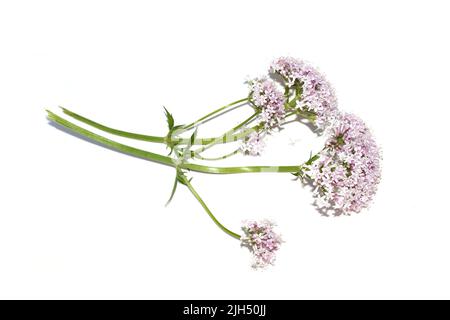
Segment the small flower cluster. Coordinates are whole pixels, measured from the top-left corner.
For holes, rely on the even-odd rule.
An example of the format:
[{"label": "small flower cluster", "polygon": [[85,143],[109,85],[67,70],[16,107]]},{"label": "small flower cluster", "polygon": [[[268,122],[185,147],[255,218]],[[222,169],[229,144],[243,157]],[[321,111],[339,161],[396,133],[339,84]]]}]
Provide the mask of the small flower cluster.
[{"label": "small flower cluster", "polygon": [[264,139],[263,141],[264,135],[263,137],[264,133],[256,132],[257,131],[253,132],[249,135],[241,146],[241,150],[244,154],[252,156],[260,156],[265,146]]},{"label": "small flower cluster", "polygon": [[253,103],[259,108],[261,109],[261,122],[263,122],[266,129],[269,130],[278,127],[281,123],[285,114],[285,107],[284,109],[285,99],[283,93],[278,90],[274,82],[266,78],[261,78],[250,81],[250,89]]},{"label": "small flower cluster", "polygon": [[302,110],[315,113],[315,124],[320,130],[324,130],[333,120],[337,113],[337,99],[333,87],[319,71],[307,63],[288,57],[282,57],[275,60],[271,65],[270,72],[281,75],[289,87],[296,85],[301,87],[301,94],[298,98],[297,103],[297,107]]},{"label": "small flower cluster", "polygon": [[247,136],[241,146],[241,150],[245,155],[257,156],[261,154],[265,146],[264,138],[267,133],[279,127],[283,120],[285,115],[285,98],[282,92],[279,91],[274,82],[266,78],[257,78],[252,80],[248,81],[250,89],[251,98],[256,107],[260,110],[259,122],[263,127]]},{"label": "small flower cluster", "polygon": [[245,221],[242,227],[244,234],[241,238],[241,245],[249,248],[253,255],[254,260],[253,267],[256,268],[263,268],[275,262],[275,255],[279,248],[282,242],[281,236],[275,233],[273,229],[275,225],[274,223],[266,220],[260,222],[254,221]]},{"label": "small flower cluster", "polygon": [[[269,72],[279,74],[284,80],[286,86],[295,91],[294,104],[297,109],[308,113],[308,119],[313,120],[316,126],[323,132],[336,117],[338,113],[336,96],[333,88],[323,75],[317,70],[305,62],[289,57],[281,57],[272,62]],[[286,114],[287,97],[277,88],[276,82],[267,78],[257,78],[252,80],[248,81],[250,88],[250,97],[255,106],[260,109],[261,113],[259,118],[264,127],[265,132],[247,138],[241,147],[245,154],[252,155],[259,155],[263,146],[256,146],[255,142],[262,142],[262,138],[264,134],[280,127]],[[256,151],[252,150],[256,147]]]},{"label": "small flower cluster", "polygon": [[312,180],[315,189],[314,193],[317,198],[316,204],[323,209],[334,210],[336,214],[349,214],[353,212],[357,213],[367,207],[376,192],[381,175],[380,158],[380,151],[370,131],[362,120],[351,114],[341,114],[330,129],[330,136],[324,148],[312,164],[307,167],[307,174]]}]

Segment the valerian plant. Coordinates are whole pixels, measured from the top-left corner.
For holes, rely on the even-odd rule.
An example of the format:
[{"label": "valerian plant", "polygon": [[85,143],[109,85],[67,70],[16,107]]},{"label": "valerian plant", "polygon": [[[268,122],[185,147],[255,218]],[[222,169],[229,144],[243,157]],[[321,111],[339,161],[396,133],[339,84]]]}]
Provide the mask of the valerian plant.
[{"label": "valerian plant", "polygon": [[[264,172],[291,173],[303,183],[312,186],[317,208],[326,214],[336,215],[358,213],[369,205],[375,193],[381,176],[380,161],[380,151],[369,129],[361,119],[353,115],[338,110],[336,96],[333,88],[323,75],[309,64],[290,57],[281,57],[272,62],[267,76],[248,80],[249,95],[211,112],[189,124],[176,124],[174,116],[164,107],[168,130],[167,134],[163,136],[144,135],[115,129],[91,120],[62,107],[65,115],[89,126],[114,135],[136,140],[164,144],[170,151],[167,156],[132,147],[112,140],[81,127],[48,110],[48,120],[87,139],[115,150],[165,165],[173,167],[175,171],[173,187],[167,203],[172,200],[179,184],[183,185],[190,191],[217,226],[228,235],[240,241],[241,245],[250,249],[253,255],[253,267],[262,268],[274,263],[275,255],[283,241],[275,229],[275,223],[268,220],[258,221],[244,221],[239,234],[224,226],[215,216],[193,186],[189,175],[190,171],[213,174],[231,174]],[[195,160],[217,161],[228,158],[240,153],[251,156],[258,156],[264,152],[265,137],[274,133],[292,119],[301,123],[310,122],[318,134],[327,136],[324,147],[316,154],[312,154],[305,162],[292,165],[270,166],[241,166],[231,167],[200,165]],[[217,119],[230,109],[245,106],[252,108],[253,114],[218,137],[197,137],[198,128],[206,122]],[[212,148],[216,148],[225,143],[239,143],[234,151],[215,158],[204,157],[204,152]]]}]

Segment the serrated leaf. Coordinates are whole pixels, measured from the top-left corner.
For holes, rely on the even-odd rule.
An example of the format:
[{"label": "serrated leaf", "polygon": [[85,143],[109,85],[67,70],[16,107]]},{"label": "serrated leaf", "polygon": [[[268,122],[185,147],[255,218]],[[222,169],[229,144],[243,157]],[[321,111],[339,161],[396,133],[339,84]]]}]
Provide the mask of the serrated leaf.
[{"label": "serrated leaf", "polygon": [[174,127],[174,119],[172,114],[164,107],[163,107],[165,111],[165,114],[169,130],[172,130]]}]

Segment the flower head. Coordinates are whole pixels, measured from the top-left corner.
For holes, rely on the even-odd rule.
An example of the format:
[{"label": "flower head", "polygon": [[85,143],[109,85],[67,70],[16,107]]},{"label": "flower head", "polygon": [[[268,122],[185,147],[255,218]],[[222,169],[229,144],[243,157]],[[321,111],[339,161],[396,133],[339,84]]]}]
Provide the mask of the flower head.
[{"label": "flower head", "polygon": [[252,221],[245,221],[242,227],[244,234],[241,238],[241,245],[247,247],[253,254],[254,259],[253,266],[255,268],[263,268],[275,262],[275,254],[282,242],[281,238],[273,229],[275,225],[274,223],[267,220],[260,221],[262,222]]},{"label": "flower head", "polygon": [[305,62],[288,57],[282,57],[275,60],[271,65],[270,72],[280,74],[285,81],[288,87],[296,86],[301,88],[301,93],[297,98],[297,107],[302,110],[315,113],[315,123],[319,129],[323,130],[331,123],[337,114],[337,99],[334,90],[323,74],[313,67]]},{"label": "flower head", "polygon": [[331,209],[338,213],[349,214],[353,212],[357,213],[368,206],[374,195],[381,176],[380,157],[380,151],[370,131],[362,120],[351,114],[342,114],[330,129],[330,136],[324,148],[313,163],[307,167],[307,174],[312,180],[315,189],[314,193],[317,198],[316,204],[324,209]]},{"label": "flower head", "polygon": [[265,78],[259,78],[249,81],[252,101],[261,111],[261,115],[260,119],[264,126],[268,130],[278,127],[281,123],[285,114],[284,103],[285,105],[285,98],[282,92],[278,90],[274,82]]}]

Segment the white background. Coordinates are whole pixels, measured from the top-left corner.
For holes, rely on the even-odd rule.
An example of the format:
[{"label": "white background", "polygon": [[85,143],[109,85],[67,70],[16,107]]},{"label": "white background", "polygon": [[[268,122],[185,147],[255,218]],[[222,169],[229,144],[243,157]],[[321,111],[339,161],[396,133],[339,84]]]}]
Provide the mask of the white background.
[{"label": "white background", "polygon": [[[293,298],[450,298],[450,216],[448,200],[449,30],[447,1],[227,1],[0,1],[0,298]],[[58,110],[58,104],[117,128],[158,135],[167,133],[161,106],[167,106],[178,123],[186,123],[217,107],[246,95],[245,77],[263,74],[273,58],[286,54],[309,61],[320,68],[336,87],[341,109],[357,113],[368,123],[383,149],[383,179],[372,207],[356,216],[333,218],[322,217],[313,209],[311,193],[286,174],[263,174],[224,176],[193,174],[193,183],[219,219],[231,229],[238,230],[242,219],[274,218],[286,241],[279,254],[276,266],[259,273],[249,268],[250,254],[215,226],[185,187],[179,188],[171,205],[165,208],[175,172],[171,168],[120,154],[80,140],[49,125],[44,109]],[[235,158],[234,163],[273,164],[298,164],[319,145],[313,134],[297,123],[268,143],[267,155],[259,159]],[[218,134],[249,113],[243,109],[200,131],[203,135]],[[164,148],[144,143],[132,144],[164,154]]]}]

